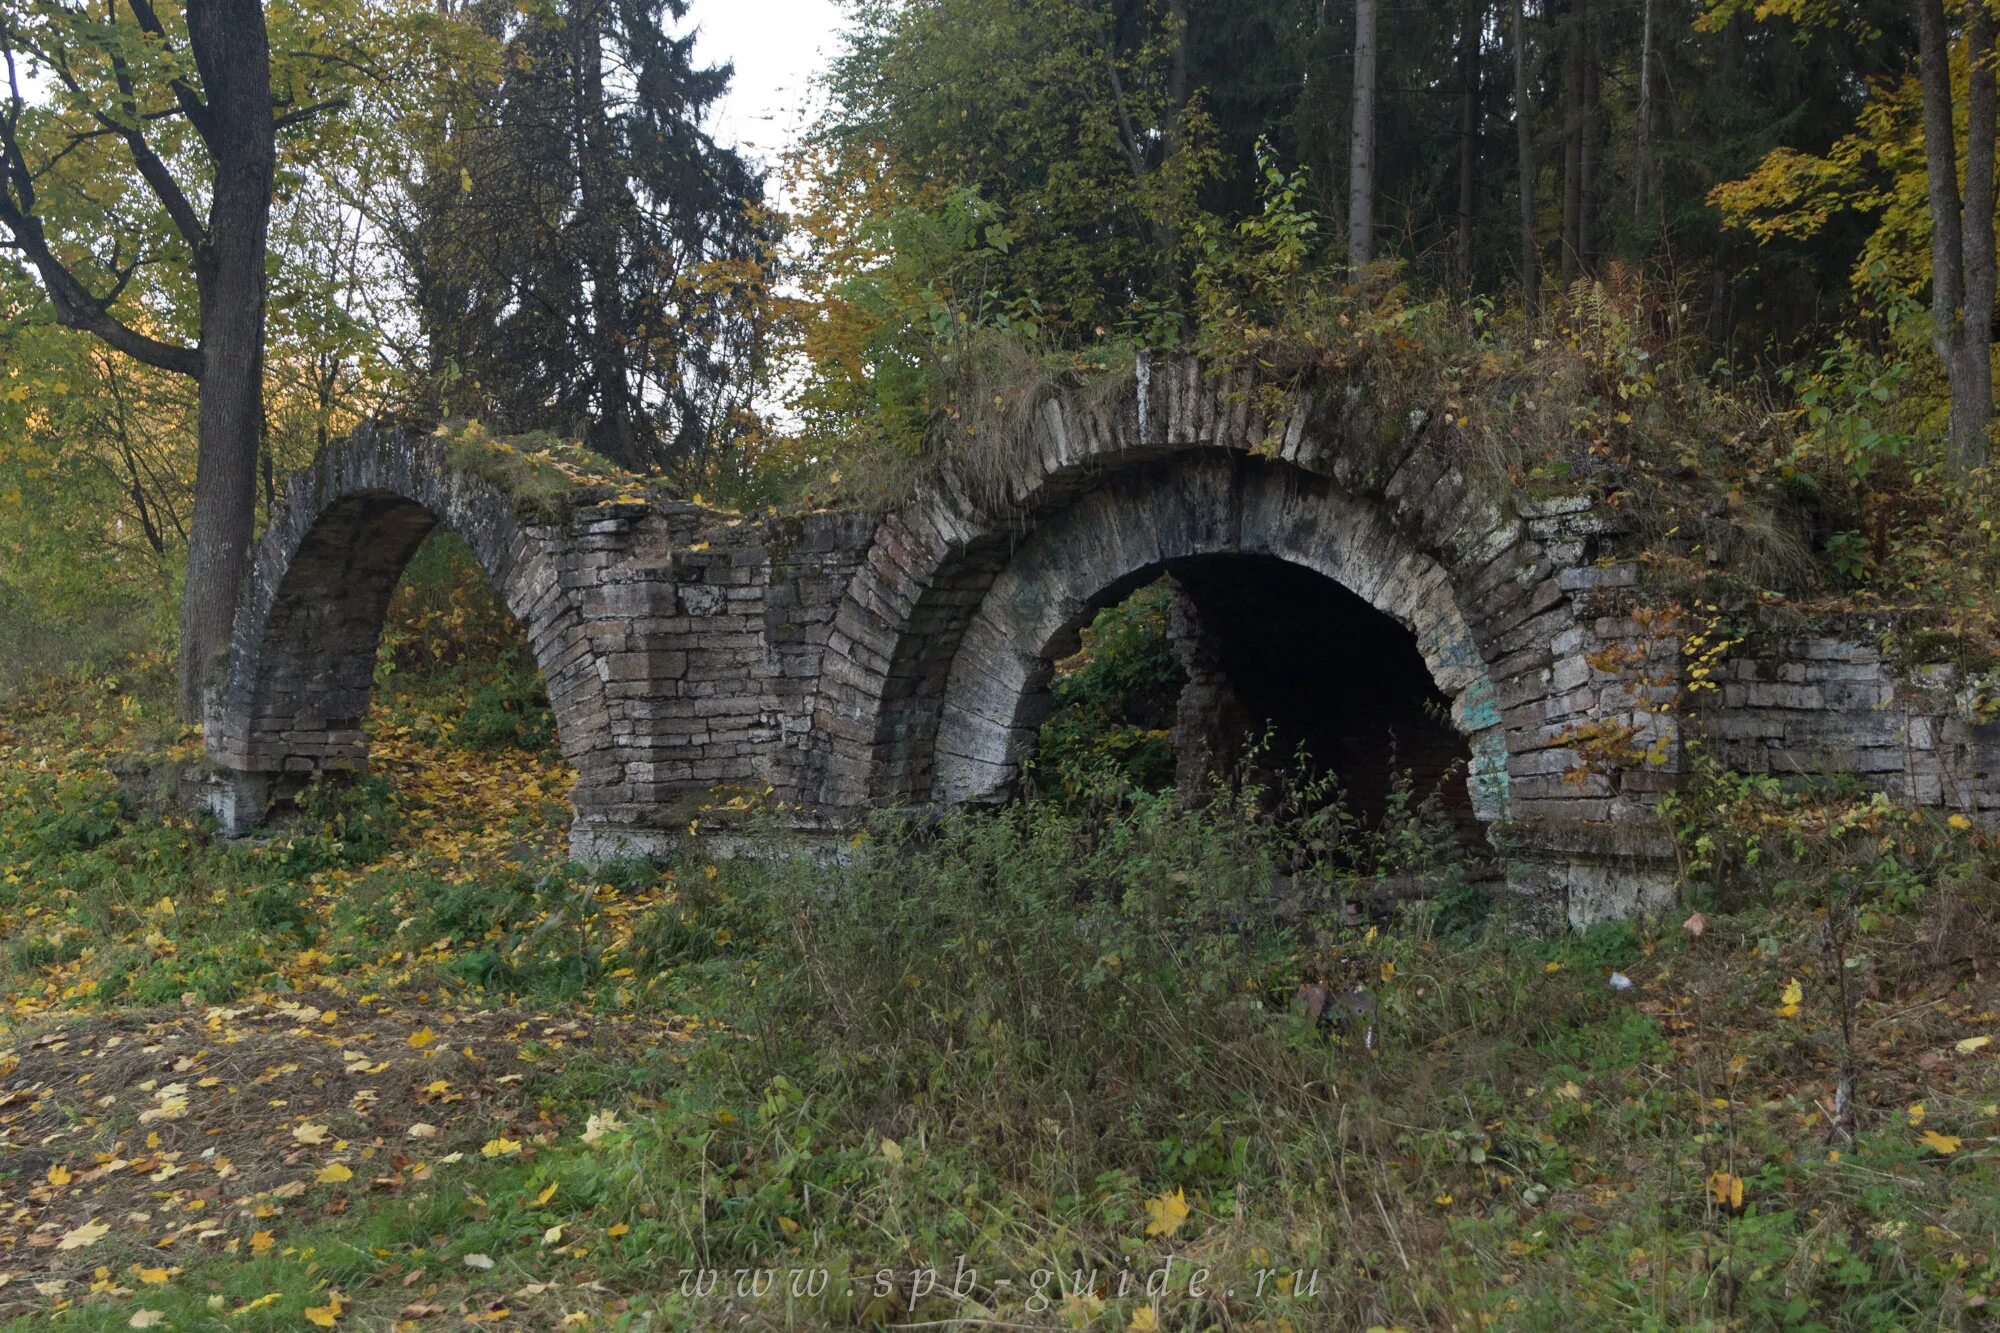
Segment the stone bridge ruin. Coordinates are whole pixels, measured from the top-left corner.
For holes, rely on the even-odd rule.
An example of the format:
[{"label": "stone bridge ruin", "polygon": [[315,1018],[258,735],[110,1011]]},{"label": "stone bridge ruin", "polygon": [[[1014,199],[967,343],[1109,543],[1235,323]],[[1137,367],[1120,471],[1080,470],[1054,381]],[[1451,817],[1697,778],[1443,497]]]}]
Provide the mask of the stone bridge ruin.
[{"label": "stone bridge ruin", "polygon": [[1124,394],[1052,392],[998,476],[942,468],[898,511],[738,515],[666,498],[634,482],[532,496],[442,437],[357,434],[291,480],[242,592],[228,661],[206,715],[210,803],[226,833],[252,828],[286,783],[366,764],[366,718],[382,621],[406,562],[438,524],[462,537],[526,632],[576,777],[571,847],[581,860],[670,848],[720,793],[746,793],[797,829],[834,831],[873,809],[1005,800],[1018,787],[1048,707],[1052,671],[1096,612],[1164,574],[1174,580],[1176,646],[1190,678],[1182,700],[1183,771],[1216,761],[1222,720],[1259,714],[1313,743],[1355,787],[1398,767],[1466,766],[1462,814],[1484,832],[1516,893],[1577,924],[1667,903],[1674,892],[1673,848],[1656,806],[1682,775],[1689,709],[1723,762],[1760,771],[1856,774],[1899,796],[1977,813],[2000,806],[1991,741],[1947,676],[1900,677],[1861,636],[1758,639],[1722,663],[1701,700],[1683,692],[1684,628],[1653,614],[1628,520],[1580,495],[1527,499],[1474,479],[1425,418],[1385,419],[1360,395],[1271,397],[1245,374],[1153,357]]}]

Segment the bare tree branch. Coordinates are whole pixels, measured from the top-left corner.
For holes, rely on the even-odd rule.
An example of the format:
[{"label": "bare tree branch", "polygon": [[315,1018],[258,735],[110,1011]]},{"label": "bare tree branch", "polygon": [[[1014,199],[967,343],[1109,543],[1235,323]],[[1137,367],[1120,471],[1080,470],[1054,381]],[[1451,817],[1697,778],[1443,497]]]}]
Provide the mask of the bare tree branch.
[{"label": "bare tree branch", "polygon": [[97,298],[57,257],[47,239],[40,217],[36,215],[33,177],[20,144],[19,123],[25,104],[10,30],[0,26],[0,62],[4,62],[7,81],[7,103],[0,117],[0,223],[10,235],[14,246],[34,266],[46,290],[59,323],[94,334],[109,345],[149,365],[198,378],[203,368],[200,350],[158,340],[133,329],[109,313],[109,304],[130,278],[123,274],[112,297]]}]

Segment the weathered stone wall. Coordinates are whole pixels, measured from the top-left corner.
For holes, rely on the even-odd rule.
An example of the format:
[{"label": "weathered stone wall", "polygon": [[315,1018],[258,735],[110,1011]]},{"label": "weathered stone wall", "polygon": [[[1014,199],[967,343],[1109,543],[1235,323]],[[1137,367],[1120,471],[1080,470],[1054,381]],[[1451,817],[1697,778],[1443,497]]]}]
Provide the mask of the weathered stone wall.
[{"label": "weathered stone wall", "polygon": [[[573,844],[580,857],[669,845],[708,804],[760,805],[799,827],[840,827],[871,807],[1004,799],[1015,787],[1048,704],[1050,669],[1096,610],[1164,573],[1225,589],[1216,561],[1281,563],[1331,582],[1406,630],[1472,761],[1467,800],[1525,896],[1576,923],[1667,901],[1673,856],[1653,807],[1682,773],[1682,631],[1658,619],[1624,517],[1578,497],[1524,499],[1469,472],[1426,418],[1386,419],[1358,392],[1273,399],[1245,375],[1212,373],[1190,359],[1149,359],[1127,392],[1049,392],[1002,470],[980,477],[946,466],[896,513],[740,516],[673,501],[632,482],[528,500],[433,439],[357,437],[293,480],[244,590],[227,670],[211,698],[207,744],[220,778],[213,803],[231,828],[256,821],[274,780],[365,762],[363,720],[384,607],[407,559],[436,523],[463,535],[526,630],[577,777]],[[1899,679],[1859,641],[1822,639],[1755,644],[1728,663],[1696,715],[1726,763],[1762,771],[1858,774],[1901,796],[1971,810],[2000,808],[1993,744],[1945,679]],[[1196,686],[1223,698],[1206,668]]]},{"label": "weathered stone wall", "polygon": [[220,776],[209,802],[229,829],[254,825],[277,783],[365,764],[364,719],[387,601],[413,551],[440,522],[463,538],[519,620],[548,689],[564,755],[576,770],[574,846],[583,857],[661,845],[717,787],[741,788],[762,800],[798,802],[824,633],[874,525],[861,516],[827,513],[748,519],[678,502],[582,487],[559,502],[530,504],[455,460],[440,440],[359,436],[328,453],[290,483],[242,595],[226,672],[208,700],[206,746]]},{"label": "weathered stone wall", "polygon": [[1948,664],[1902,667],[1885,657],[1880,644],[1887,625],[1853,617],[1816,634],[1758,634],[1734,652],[1716,675],[1716,688],[1698,692],[1697,724],[1716,762],[1731,770],[1805,781],[1847,779],[1911,804],[1949,810],[1990,821],[2000,810],[2000,724],[1990,720],[1993,702],[1981,685]]}]

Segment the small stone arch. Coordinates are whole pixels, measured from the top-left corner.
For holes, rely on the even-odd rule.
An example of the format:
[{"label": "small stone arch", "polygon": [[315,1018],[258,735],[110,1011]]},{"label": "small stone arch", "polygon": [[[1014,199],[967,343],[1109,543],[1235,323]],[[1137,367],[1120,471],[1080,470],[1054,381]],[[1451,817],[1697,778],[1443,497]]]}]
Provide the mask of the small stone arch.
[{"label": "small stone arch", "polygon": [[1607,822],[1647,806],[1650,797],[1621,791],[1615,774],[1581,773],[1563,706],[1558,656],[1581,665],[1593,610],[1589,540],[1544,543],[1557,527],[1529,520],[1506,494],[1476,483],[1419,416],[1386,419],[1358,392],[1294,393],[1275,408],[1248,373],[1204,367],[1192,358],[1143,359],[1130,394],[1055,392],[1042,402],[1008,475],[979,489],[948,469],[882,524],[833,625],[814,723],[826,745],[821,798],[832,807],[990,799],[1010,788],[1036,726],[1050,658],[1109,595],[1177,559],[1224,554],[1265,555],[1325,576],[1408,628],[1472,753],[1471,798],[1488,828]]},{"label": "small stone arch", "polygon": [[368,758],[363,724],[370,702],[377,649],[391,595],[412,555],[440,524],[464,540],[511,614],[523,623],[530,652],[543,673],[564,754],[574,764],[605,742],[600,678],[582,643],[579,607],[557,579],[551,530],[526,521],[507,489],[453,461],[440,438],[362,433],[331,447],[288,482],[284,498],[262,538],[239,598],[227,659],[205,702],[205,742],[211,766],[230,779],[210,802],[228,832],[259,823],[274,779],[361,769]]}]

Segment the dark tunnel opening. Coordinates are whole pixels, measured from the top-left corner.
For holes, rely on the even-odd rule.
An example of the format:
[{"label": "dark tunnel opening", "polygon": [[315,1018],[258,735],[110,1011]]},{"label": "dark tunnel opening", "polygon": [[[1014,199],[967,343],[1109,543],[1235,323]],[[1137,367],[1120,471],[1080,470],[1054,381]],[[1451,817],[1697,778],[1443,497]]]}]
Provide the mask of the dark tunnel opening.
[{"label": "dark tunnel opening", "polygon": [[[1040,768],[1079,749],[1078,735],[1095,725],[1100,747],[1135,757],[1127,768],[1140,781],[1174,783],[1190,800],[1246,777],[1257,784],[1335,774],[1348,810],[1372,826],[1384,819],[1401,789],[1418,802],[1432,795],[1469,842],[1479,840],[1467,783],[1470,748],[1450,720],[1450,701],[1436,685],[1411,631],[1343,586],[1310,570],[1270,557],[1228,554],[1168,562],[1158,580],[1099,612],[1083,635],[1081,651],[1058,665],[1053,714],[1042,730]],[[1131,734],[1104,741],[1112,727]]]}]

